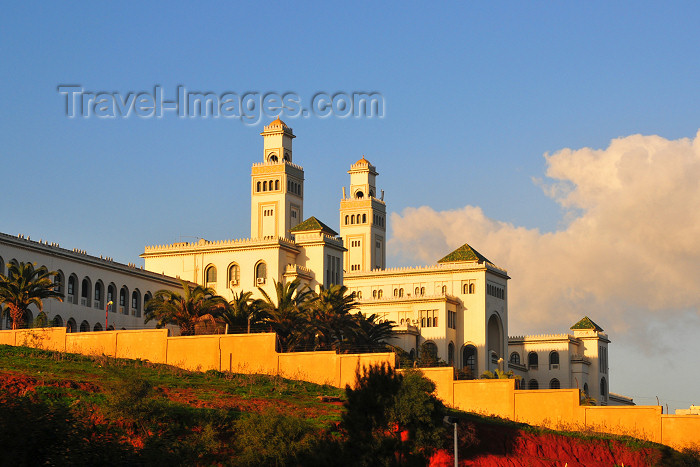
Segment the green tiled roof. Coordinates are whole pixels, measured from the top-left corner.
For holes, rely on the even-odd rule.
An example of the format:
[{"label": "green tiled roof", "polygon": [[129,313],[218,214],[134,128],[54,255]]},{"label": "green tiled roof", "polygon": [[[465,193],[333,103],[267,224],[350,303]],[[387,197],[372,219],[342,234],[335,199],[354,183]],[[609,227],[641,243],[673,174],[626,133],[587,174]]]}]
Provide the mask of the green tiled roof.
[{"label": "green tiled roof", "polygon": [[480,263],[487,262],[492,263],[487,258],[474,249],[469,245],[465,243],[465,244],[455,250],[444,257],[438,261],[438,263],[455,262],[471,262],[475,261]]},{"label": "green tiled roof", "polygon": [[603,332],[603,329],[586,316],[571,327],[572,330],[576,329],[581,330],[594,330],[599,332]]},{"label": "green tiled roof", "polygon": [[339,234],[319,220],[312,216],[296,226],[290,229],[290,232],[294,232],[315,231],[319,230],[329,235],[333,236],[337,236]]}]

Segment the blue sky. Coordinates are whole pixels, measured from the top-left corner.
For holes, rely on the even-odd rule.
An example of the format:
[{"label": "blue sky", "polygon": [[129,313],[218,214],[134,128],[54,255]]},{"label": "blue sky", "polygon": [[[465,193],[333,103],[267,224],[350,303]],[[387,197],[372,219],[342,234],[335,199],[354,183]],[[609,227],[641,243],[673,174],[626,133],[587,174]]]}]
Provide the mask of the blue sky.
[{"label": "blue sky", "polygon": [[[453,212],[468,206],[479,207],[488,219],[541,235],[566,230],[577,211],[546,194],[548,162],[543,156],[569,148],[606,149],[612,140],[636,134],[658,135],[670,141],[695,137],[700,125],[700,44],[697,3],[609,2],[476,2],[437,6],[414,3],[288,4],[159,3],[122,2],[112,5],[75,3],[6,5],[0,20],[0,56],[4,89],[0,118],[0,141],[4,202],[0,204],[0,232],[23,234],[137,264],[144,246],[202,237],[213,240],[249,236],[249,176],[251,163],[261,160],[261,124],[251,126],[232,119],[129,118],[125,119],[65,118],[65,98],[56,91],[60,84],[79,84],[87,91],[149,92],[158,84],[171,96],[179,84],[200,92],[294,92],[307,99],[317,92],[375,91],[383,94],[387,109],[382,119],[303,118],[285,119],[296,133],[294,161],[304,166],[307,180],[305,212],[337,228],[339,199],[349,165],[364,154],[378,169],[389,210],[404,219],[406,208],[426,206],[437,212]],[[595,302],[590,316],[609,330],[613,341],[611,390],[649,399],[657,394],[683,406],[698,402],[699,393],[642,378],[629,368],[638,367],[639,337],[603,310],[640,307],[624,297],[601,296],[572,305],[576,312]],[[691,300],[646,312],[648,336],[670,316],[697,321],[697,305]],[[521,309],[511,300],[511,333],[564,331],[559,321],[543,329]],[[389,263],[399,265],[431,261],[394,246]],[[663,344],[687,354],[698,353],[697,339],[689,335]],[[496,252],[495,262],[507,269],[515,252]],[[689,357],[666,371],[668,379],[694,362]],[[651,352],[648,366],[664,369],[667,361]],[[429,252],[435,260],[447,252],[437,247]],[[688,383],[700,388],[699,376]]]}]

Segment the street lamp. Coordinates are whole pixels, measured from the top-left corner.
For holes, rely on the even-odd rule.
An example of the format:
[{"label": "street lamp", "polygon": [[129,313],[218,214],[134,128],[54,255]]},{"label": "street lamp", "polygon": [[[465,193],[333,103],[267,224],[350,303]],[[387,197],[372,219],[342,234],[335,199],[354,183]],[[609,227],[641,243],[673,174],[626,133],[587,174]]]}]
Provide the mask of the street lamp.
[{"label": "street lamp", "polygon": [[458,467],[458,437],[457,424],[459,419],[457,417],[449,416],[445,416],[443,419],[443,423],[448,426],[453,423],[454,428],[454,432],[453,436],[454,440],[454,467]]}]

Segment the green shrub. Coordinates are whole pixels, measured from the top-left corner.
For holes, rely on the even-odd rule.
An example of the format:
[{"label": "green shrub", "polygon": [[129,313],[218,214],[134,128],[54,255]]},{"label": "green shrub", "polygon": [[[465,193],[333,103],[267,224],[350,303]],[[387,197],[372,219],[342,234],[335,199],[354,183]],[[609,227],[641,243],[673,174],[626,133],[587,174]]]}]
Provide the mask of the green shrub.
[{"label": "green shrub", "polygon": [[234,447],[237,453],[236,460],[237,465],[252,466],[264,465],[273,466],[280,466],[294,464],[298,464],[302,458],[308,456],[314,445],[315,430],[312,424],[297,417],[268,412],[261,414],[252,414],[238,420],[234,425]]}]

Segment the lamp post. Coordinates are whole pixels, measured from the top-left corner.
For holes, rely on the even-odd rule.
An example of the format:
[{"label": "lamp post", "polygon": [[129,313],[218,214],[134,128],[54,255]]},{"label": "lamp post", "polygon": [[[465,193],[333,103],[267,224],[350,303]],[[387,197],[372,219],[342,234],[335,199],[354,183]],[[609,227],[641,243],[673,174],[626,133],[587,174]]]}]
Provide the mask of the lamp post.
[{"label": "lamp post", "polygon": [[108,313],[110,306],[114,305],[113,304],[113,301],[110,300],[107,304],[105,310],[105,331],[108,331]]},{"label": "lamp post", "polygon": [[459,419],[457,417],[449,416],[445,416],[443,419],[443,423],[448,426],[453,423],[454,428],[454,432],[453,436],[454,442],[454,467],[458,467],[458,431],[457,424]]}]

